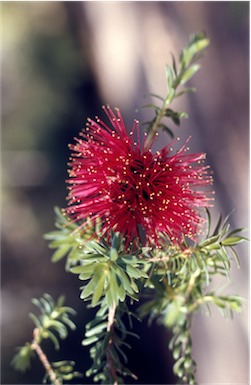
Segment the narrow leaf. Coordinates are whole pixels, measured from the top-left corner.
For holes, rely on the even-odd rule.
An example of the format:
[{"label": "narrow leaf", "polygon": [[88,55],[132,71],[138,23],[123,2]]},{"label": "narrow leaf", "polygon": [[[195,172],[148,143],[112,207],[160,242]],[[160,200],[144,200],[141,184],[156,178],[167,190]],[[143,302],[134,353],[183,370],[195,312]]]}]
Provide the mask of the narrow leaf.
[{"label": "narrow leaf", "polygon": [[93,295],[92,302],[92,306],[96,306],[96,305],[100,299],[103,294],[104,289],[104,285],[106,277],[106,276],[104,273],[100,278],[95,288]]},{"label": "narrow leaf", "polygon": [[58,262],[60,260],[65,256],[66,256],[70,248],[68,245],[63,246],[65,247],[61,247],[56,250],[53,254],[51,258],[51,261],[54,263]]},{"label": "narrow leaf", "polygon": [[107,327],[107,322],[103,322],[101,323],[100,323],[91,329],[87,330],[85,334],[85,336],[89,338],[90,337],[97,335]]},{"label": "narrow leaf", "polygon": [[91,295],[95,290],[97,284],[99,280],[99,276],[94,276],[85,287],[83,291],[81,293],[80,297],[81,299],[85,299]]},{"label": "narrow leaf", "polygon": [[225,246],[233,246],[238,244],[244,241],[245,239],[244,237],[238,236],[232,236],[234,237],[230,237],[225,239],[221,241],[221,244]]},{"label": "narrow leaf", "polygon": [[95,342],[96,342],[100,339],[96,336],[92,336],[92,337],[87,338],[83,340],[81,344],[84,346],[87,346],[94,343]]},{"label": "narrow leaf", "polygon": [[187,69],[182,77],[181,82],[179,83],[183,84],[185,83],[194,76],[196,72],[200,69],[200,65],[199,64],[195,64],[193,65]]}]

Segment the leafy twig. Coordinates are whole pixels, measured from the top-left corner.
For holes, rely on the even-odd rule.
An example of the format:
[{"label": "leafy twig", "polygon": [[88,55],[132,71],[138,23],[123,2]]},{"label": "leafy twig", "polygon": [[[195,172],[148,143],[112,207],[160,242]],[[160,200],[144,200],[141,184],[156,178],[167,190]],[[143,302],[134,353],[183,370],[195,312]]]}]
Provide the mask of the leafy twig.
[{"label": "leafy twig", "polygon": [[39,299],[34,298],[32,301],[40,310],[40,315],[38,316],[30,313],[30,318],[32,319],[36,326],[33,332],[33,340],[22,347],[18,349],[18,353],[13,358],[12,363],[15,368],[23,372],[30,368],[30,362],[35,352],[45,369],[46,373],[45,377],[54,385],[62,385],[63,381],[76,377],[80,377],[80,373],[74,371],[74,367],[75,363],[72,361],[63,361],[50,363],[40,344],[46,339],[50,339],[54,344],[56,350],[59,350],[59,343],[58,338],[65,339],[69,333],[67,327],[71,329],[75,329],[75,325],[69,317],[69,313],[75,315],[75,311],[71,308],[63,305],[65,297],[61,296],[56,303],[51,296],[46,293]]},{"label": "leafy twig", "polygon": [[108,315],[107,332],[108,332],[110,336],[107,347],[107,351],[106,352],[108,369],[112,379],[113,377],[113,385],[118,385],[118,377],[116,372],[116,368],[114,364],[114,359],[112,354],[113,340],[113,333],[115,320],[116,304],[115,302],[109,310]]},{"label": "leafy twig", "polygon": [[155,116],[148,126],[148,136],[145,142],[145,150],[149,149],[157,132],[160,127],[173,136],[172,131],[162,123],[163,118],[167,117],[171,118],[174,123],[178,125],[180,124],[180,118],[189,116],[183,112],[178,113],[172,110],[169,106],[176,97],[188,92],[194,92],[195,88],[183,88],[180,92],[176,92],[179,86],[183,85],[194,76],[201,66],[195,62],[202,56],[202,51],[209,45],[209,41],[203,33],[192,36],[189,45],[180,54],[178,66],[176,64],[175,58],[173,57],[172,69],[168,64],[166,67],[166,76],[168,91],[167,95],[164,99],[155,95],[154,96],[164,101],[161,107],[153,104],[151,106],[155,111]]},{"label": "leafy twig", "polygon": [[36,352],[40,361],[43,365],[50,379],[52,384],[57,385],[62,385],[62,382],[57,378],[56,374],[53,369],[46,355],[43,351],[39,343],[39,338],[40,332],[39,328],[35,328],[33,332],[33,336],[34,338],[31,344],[31,348]]}]

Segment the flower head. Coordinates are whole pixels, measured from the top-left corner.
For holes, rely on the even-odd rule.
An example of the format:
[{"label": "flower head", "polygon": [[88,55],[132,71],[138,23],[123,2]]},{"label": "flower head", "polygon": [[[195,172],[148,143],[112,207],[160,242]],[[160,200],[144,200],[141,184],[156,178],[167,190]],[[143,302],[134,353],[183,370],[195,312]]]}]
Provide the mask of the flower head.
[{"label": "flower head", "polygon": [[87,223],[88,218],[101,223],[101,230],[104,235],[112,229],[121,233],[127,244],[137,242],[140,229],[144,231],[147,244],[159,244],[160,234],[167,235],[170,240],[177,243],[182,240],[183,235],[195,240],[203,221],[199,211],[199,207],[209,207],[211,200],[208,193],[202,190],[208,185],[212,183],[212,179],[203,163],[205,157],[204,153],[188,154],[186,145],[182,146],[176,153],[172,154],[170,146],[165,147],[153,154],[151,149],[140,149],[140,143],[134,142],[134,135],[140,126],[136,120],[132,130],[128,135],[124,123],[118,108],[116,114],[108,107],[104,108],[110,122],[110,127],[98,118],[94,121],[89,119],[85,130],[80,133],[80,137],[76,139],[76,143],[69,146],[73,152],[69,166],[69,201],[70,205],[65,211],[84,228]]}]

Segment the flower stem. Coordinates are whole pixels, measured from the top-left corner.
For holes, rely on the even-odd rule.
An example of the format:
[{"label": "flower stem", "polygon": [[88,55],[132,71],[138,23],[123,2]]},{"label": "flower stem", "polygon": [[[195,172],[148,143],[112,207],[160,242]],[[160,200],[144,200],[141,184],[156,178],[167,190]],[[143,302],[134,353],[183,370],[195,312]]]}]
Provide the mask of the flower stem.
[{"label": "flower stem", "polygon": [[39,332],[40,334],[39,328],[35,328],[33,332],[33,337],[34,337],[31,345],[32,349],[36,352],[40,361],[43,365],[53,385],[62,385],[61,381],[58,379],[50,363],[49,362],[47,357],[41,348],[39,344]]},{"label": "flower stem", "polygon": [[107,331],[109,332],[113,328],[115,317],[116,308],[116,304],[114,302],[112,306],[109,310],[108,317]]},{"label": "flower stem", "polygon": [[149,149],[156,134],[161,121],[164,116],[164,104],[161,110],[157,116],[151,129],[149,133],[145,142],[144,150],[146,151]]},{"label": "flower stem", "polygon": [[106,354],[107,358],[108,367],[110,374],[113,379],[113,385],[118,385],[118,379],[113,357],[111,352],[113,343],[113,332],[115,321],[116,305],[114,302],[112,306],[109,310],[108,317],[107,332],[111,334],[109,340]]},{"label": "flower stem", "polygon": [[[182,344],[181,353],[181,357],[184,357],[185,360],[190,359],[191,361],[190,367],[185,368],[187,367],[184,366],[184,370],[182,380],[182,384],[194,384],[196,383],[195,376],[195,366],[192,360],[191,353],[192,338],[191,337],[191,315],[189,315],[186,323],[187,337],[183,339]],[[189,351],[190,353],[187,352]]]}]

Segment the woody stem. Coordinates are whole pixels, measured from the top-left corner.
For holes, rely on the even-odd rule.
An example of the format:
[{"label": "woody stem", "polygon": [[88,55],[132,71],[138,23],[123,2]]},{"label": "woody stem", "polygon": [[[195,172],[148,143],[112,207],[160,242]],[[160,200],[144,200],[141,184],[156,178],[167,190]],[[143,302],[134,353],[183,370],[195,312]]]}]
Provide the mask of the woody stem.
[{"label": "woody stem", "polygon": [[39,341],[39,332],[40,334],[39,328],[35,328],[33,332],[33,337],[34,337],[31,345],[32,349],[36,352],[40,361],[43,365],[46,371],[47,372],[52,383],[52,384],[57,385],[62,385],[61,381],[58,379],[50,363],[49,362],[47,357],[41,348],[38,341]]},{"label": "woody stem", "polygon": [[113,379],[114,380],[113,385],[118,385],[118,380],[115,366],[114,365],[114,360],[111,352],[111,348],[113,344],[113,332],[115,320],[116,306],[116,305],[114,302],[112,306],[109,310],[108,317],[107,332],[110,333],[110,337],[109,340],[106,354],[107,358],[108,366],[110,373]]}]

